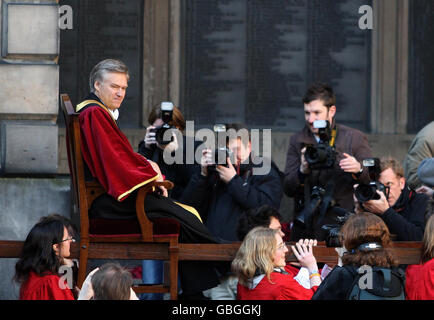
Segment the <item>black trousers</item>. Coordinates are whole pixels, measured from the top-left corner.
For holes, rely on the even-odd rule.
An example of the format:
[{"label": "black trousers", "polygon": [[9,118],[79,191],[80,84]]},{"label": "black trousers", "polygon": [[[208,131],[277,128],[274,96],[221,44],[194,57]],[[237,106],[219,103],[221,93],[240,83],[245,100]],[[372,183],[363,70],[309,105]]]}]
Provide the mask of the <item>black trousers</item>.
[{"label": "black trousers", "polygon": [[[180,223],[179,243],[220,243],[211,234],[205,226],[190,212],[173,202],[170,198],[164,197],[158,194],[152,193],[146,196],[145,203],[145,210],[148,217],[151,220],[155,218],[172,218]],[[219,263],[204,261],[179,261],[179,274],[183,293],[187,294],[194,294],[214,287],[219,284],[219,278],[216,268],[220,265]],[[118,202],[106,193],[94,200],[89,211],[89,218],[114,219],[136,219],[135,203],[137,193],[134,192],[122,202]]]}]

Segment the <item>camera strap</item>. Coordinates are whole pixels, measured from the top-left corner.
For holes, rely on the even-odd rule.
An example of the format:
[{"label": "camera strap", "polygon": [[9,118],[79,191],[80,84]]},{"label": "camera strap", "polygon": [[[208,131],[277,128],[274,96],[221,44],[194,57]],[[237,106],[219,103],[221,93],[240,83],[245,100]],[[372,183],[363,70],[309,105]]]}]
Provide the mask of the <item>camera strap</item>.
[{"label": "camera strap", "polygon": [[331,132],[331,137],[329,142],[329,146],[334,147],[337,134],[337,126],[335,126],[335,127]]}]

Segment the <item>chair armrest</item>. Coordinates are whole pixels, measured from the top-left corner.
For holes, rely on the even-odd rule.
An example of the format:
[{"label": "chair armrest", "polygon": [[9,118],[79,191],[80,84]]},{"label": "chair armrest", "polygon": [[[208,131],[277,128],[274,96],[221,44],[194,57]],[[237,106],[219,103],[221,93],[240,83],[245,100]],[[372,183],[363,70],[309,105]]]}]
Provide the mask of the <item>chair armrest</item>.
[{"label": "chair armrest", "polygon": [[154,181],[151,183],[152,185],[157,187],[158,186],[162,186],[166,188],[168,190],[172,189],[174,187],[174,183],[168,180],[164,180],[166,181]]},{"label": "chair armrest", "polygon": [[136,212],[142,234],[142,240],[152,242],[153,240],[153,223],[149,220],[147,216],[144,208],[144,204],[146,200],[146,195],[151,191],[152,187],[156,187],[163,186],[167,189],[172,189],[174,185],[171,181],[167,180],[165,181],[154,181],[147,184],[139,188],[136,200]]}]

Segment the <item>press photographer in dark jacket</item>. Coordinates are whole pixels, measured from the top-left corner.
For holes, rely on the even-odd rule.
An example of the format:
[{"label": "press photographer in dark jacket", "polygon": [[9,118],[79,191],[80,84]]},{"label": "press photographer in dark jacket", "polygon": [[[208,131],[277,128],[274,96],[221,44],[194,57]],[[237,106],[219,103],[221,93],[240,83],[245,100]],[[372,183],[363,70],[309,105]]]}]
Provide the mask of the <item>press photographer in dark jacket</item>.
[{"label": "press photographer in dark jacket", "polygon": [[[154,107],[149,115],[148,120],[150,125],[146,130],[146,134],[144,140],[140,142],[138,149],[139,153],[158,164],[162,173],[166,179],[174,183],[174,188],[168,191],[171,198],[182,202],[182,196],[185,188],[194,172],[200,172],[200,166],[195,162],[191,163],[187,163],[186,155],[187,145],[187,139],[191,139],[190,143],[194,144],[194,152],[202,143],[193,139],[195,137],[186,137],[183,133],[182,140],[178,141],[180,135],[174,134],[171,143],[161,143],[157,135],[156,129],[161,127],[164,123],[160,104]],[[180,110],[175,106],[173,106],[172,118],[167,124],[179,130],[178,132],[184,133],[186,126],[185,120]],[[182,152],[182,161],[169,164],[164,160],[164,154],[165,150],[170,153],[172,157],[176,159],[175,152]]]},{"label": "press photographer in dark jacket", "polygon": [[[381,172],[380,176],[378,180],[387,188],[386,190],[387,198],[384,192],[377,191],[380,197],[378,200],[370,200],[361,204],[366,211],[376,214],[381,217],[389,229],[391,234],[396,235],[396,241],[421,241],[423,237],[426,220],[426,216],[428,203],[428,197],[424,194],[417,193],[407,185],[404,176],[404,171],[401,164],[395,158],[382,158],[380,162]],[[362,210],[356,199],[356,201],[356,211]]]},{"label": "press photographer in dark jacket", "polygon": [[[251,152],[251,140],[245,142],[239,137],[228,140],[227,146],[233,153],[235,165],[228,159],[227,165],[218,165],[213,168],[212,150],[205,148],[201,161],[201,171],[193,175],[189,184],[184,193],[183,202],[196,208],[200,213],[213,236],[230,241],[238,241],[236,230],[241,212],[267,204],[279,209],[282,193],[281,180],[278,168],[272,162],[269,173],[262,175],[255,174],[255,169],[260,167],[264,164],[255,164],[256,157]],[[237,132],[241,129],[247,130],[245,126],[240,124],[228,125],[227,130],[232,128]]]}]

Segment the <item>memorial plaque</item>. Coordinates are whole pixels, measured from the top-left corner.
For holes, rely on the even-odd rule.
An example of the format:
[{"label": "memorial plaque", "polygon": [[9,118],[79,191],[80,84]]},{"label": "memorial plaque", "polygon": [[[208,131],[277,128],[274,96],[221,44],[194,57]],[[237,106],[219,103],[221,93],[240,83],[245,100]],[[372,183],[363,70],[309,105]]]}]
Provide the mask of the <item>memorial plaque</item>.
[{"label": "memorial plaque", "polygon": [[70,5],[73,10],[74,19],[73,30],[61,30],[61,45],[59,62],[60,68],[60,92],[70,94],[73,103],[77,103],[86,97],[89,92],[89,75],[93,66],[103,59],[113,58],[122,60],[129,67],[130,79],[127,94],[120,110],[119,124],[123,128],[139,128],[141,123],[142,95],[142,52],[143,22],[143,0],[65,0],[60,2],[60,5]]},{"label": "memorial plaque", "polygon": [[416,133],[427,124],[434,120],[434,108],[431,106],[434,99],[433,85],[434,81],[434,45],[430,40],[434,31],[434,2],[431,0],[420,0],[416,1],[410,1],[410,5],[409,30],[410,34],[409,39],[409,92],[408,115],[408,123],[407,127],[408,133]]},{"label": "memorial plaque", "polygon": [[369,128],[371,31],[359,29],[358,23],[361,16],[358,12],[361,5],[370,5],[372,1],[360,0],[296,0],[285,1],[241,0],[225,1],[191,0],[184,2],[184,58],[185,62],[183,106],[187,119],[195,120],[198,126],[209,126],[214,123],[239,121],[256,128],[271,128],[275,130],[294,131],[301,129],[304,121],[302,98],[308,86],[315,81],[327,82],[333,86],[337,95],[338,121],[365,131]]}]

